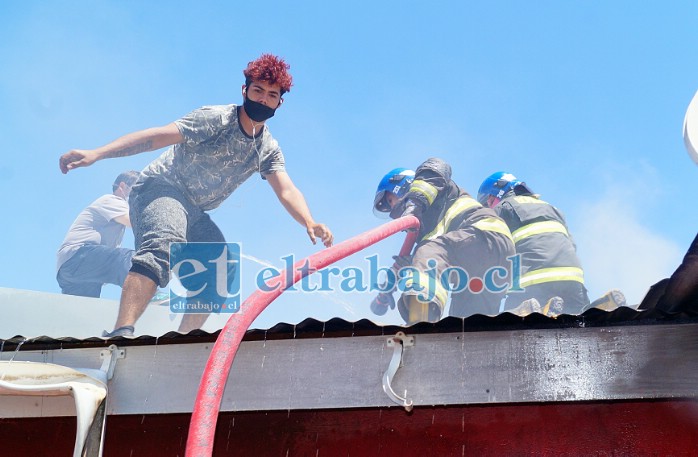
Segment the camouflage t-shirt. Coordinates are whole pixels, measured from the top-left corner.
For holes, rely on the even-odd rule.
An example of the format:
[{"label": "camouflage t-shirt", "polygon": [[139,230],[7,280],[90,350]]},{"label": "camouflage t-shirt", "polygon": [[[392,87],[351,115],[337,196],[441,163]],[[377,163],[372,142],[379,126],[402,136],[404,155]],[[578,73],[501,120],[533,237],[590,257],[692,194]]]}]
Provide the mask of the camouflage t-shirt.
[{"label": "camouflage t-shirt", "polygon": [[265,175],[285,170],[284,158],[278,143],[271,135],[267,127],[263,126],[261,133],[257,133],[255,138],[248,136],[242,129],[239,122],[237,105],[219,105],[215,106],[205,106],[192,112],[175,122],[185,141],[173,146],[146,167],[143,173],[146,177],[157,177],[165,180],[179,189],[203,210],[210,210],[219,206],[231,193],[254,173],[259,172],[264,180]]}]

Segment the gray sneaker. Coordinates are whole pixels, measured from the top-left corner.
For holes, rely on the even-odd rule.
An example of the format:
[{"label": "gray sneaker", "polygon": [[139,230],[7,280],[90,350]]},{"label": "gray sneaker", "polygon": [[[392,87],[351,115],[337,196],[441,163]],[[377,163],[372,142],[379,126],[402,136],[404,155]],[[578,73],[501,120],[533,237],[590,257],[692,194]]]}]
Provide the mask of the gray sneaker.
[{"label": "gray sneaker", "polygon": [[123,326],[116,329],[115,328],[112,332],[102,331],[102,338],[128,337],[134,337],[134,330],[135,330],[134,326]]}]

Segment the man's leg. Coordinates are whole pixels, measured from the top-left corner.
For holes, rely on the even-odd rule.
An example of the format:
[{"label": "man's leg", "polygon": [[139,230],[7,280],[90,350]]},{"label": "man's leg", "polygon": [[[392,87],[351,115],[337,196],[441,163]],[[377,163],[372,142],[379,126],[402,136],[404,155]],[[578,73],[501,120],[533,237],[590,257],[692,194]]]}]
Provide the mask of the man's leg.
[{"label": "man's leg", "polygon": [[200,329],[204,324],[209,317],[209,313],[185,313],[179,326],[178,332],[184,334],[188,333],[193,330]]},{"label": "man's leg", "polygon": [[81,264],[81,259],[77,257],[77,253],[63,264],[59,269],[56,278],[63,294],[78,296],[98,298],[101,294],[102,283],[90,282],[86,282],[79,272]]},{"label": "man's leg", "polygon": [[[504,235],[494,232],[486,232],[473,228],[467,228],[446,233],[444,237],[452,264],[460,268],[467,274],[469,282],[468,287],[463,291],[453,295],[450,308],[449,315],[459,317],[465,317],[475,314],[493,316],[499,313],[500,305],[506,294],[506,290],[511,278],[508,258],[515,254],[513,243]],[[478,291],[473,290],[474,283],[470,282],[474,277],[483,280]],[[486,280],[495,282],[490,286],[497,286],[502,291],[489,290]],[[489,278],[485,276],[493,268],[495,269]]]},{"label": "man's leg", "polygon": [[116,329],[126,326],[133,326],[143,313],[147,307],[157,288],[157,284],[153,280],[146,276],[133,272],[129,272],[123,284],[120,304],[118,316],[115,325]]},{"label": "man's leg", "polygon": [[[226,239],[216,224],[211,220],[209,215],[204,213],[190,226],[187,235],[188,242],[201,242],[224,243]],[[200,329],[209,317],[209,313],[185,313],[178,329],[179,333],[188,333],[193,330]],[[228,278],[232,279],[234,273],[229,271]]]},{"label": "man's leg", "polygon": [[152,180],[139,187],[132,190],[130,201],[130,218],[133,225],[134,238],[137,249],[132,259],[132,265],[123,285],[118,316],[115,325],[116,330],[122,327],[133,327],[138,319],[143,313],[159,285],[163,287],[169,282],[169,243],[186,241],[188,214],[195,209],[184,206],[186,199],[175,189],[166,183]]},{"label": "man's leg", "polygon": [[102,285],[106,282],[107,273],[112,267],[109,258],[109,254],[105,255],[105,251],[115,251],[115,248],[109,248],[105,246],[95,245],[86,245],[79,248],[60,268],[57,274],[57,280],[63,294],[99,298],[101,294]]},{"label": "man's leg", "polygon": [[408,325],[423,321],[436,322],[441,319],[448,300],[448,291],[442,284],[440,280],[442,271],[449,266],[448,252],[443,243],[443,236],[421,244],[413,254],[411,267],[418,273],[413,277],[407,277],[399,282],[405,290],[398,301],[397,306],[399,312]]},{"label": "man's leg", "polygon": [[62,294],[86,297],[99,298],[101,294],[102,283],[82,282],[73,282],[68,280],[62,267],[58,273],[57,278]]}]

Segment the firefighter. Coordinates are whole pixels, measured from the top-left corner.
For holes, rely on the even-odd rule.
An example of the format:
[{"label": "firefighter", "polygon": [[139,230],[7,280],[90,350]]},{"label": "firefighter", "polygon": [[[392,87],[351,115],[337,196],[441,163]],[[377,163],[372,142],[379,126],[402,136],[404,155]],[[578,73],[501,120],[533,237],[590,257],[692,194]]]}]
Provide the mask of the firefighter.
[{"label": "firefighter", "polygon": [[567,227],[564,217],[558,209],[541,199],[523,182],[510,173],[497,171],[485,179],[478,190],[478,201],[485,206],[493,209],[507,224],[512,234],[516,250],[520,257],[521,274],[519,286],[525,290],[521,293],[511,292],[506,302],[514,301],[512,306],[507,305],[506,310],[515,309],[528,300],[539,305],[542,313],[547,315],[568,314],[580,314],[590,305],[585,287],[583,270],[576,252],[576,247]]},{"label": "firefighter", "polygon": [[451,179],[452,172],[449,164],[438,158],[429,158],[413,172],[403,169],[392,170],[380,182],[374,200],[374,214],[396,218],[409,215],[417,217],[421,223],[416,246],[411,256],[396,259],[396,265],[412,274],[400,275],[399,289],[404,292],[396,305],[407,325],[422,321],[436,322],[441,318],[447,303],[449,290],[451,294],[450,316],[464,317],[473,314],[496,315],[506,292],[510,275],[510,257],[515,254],[512,237],[505,223],[490,208],[485,208]]}]

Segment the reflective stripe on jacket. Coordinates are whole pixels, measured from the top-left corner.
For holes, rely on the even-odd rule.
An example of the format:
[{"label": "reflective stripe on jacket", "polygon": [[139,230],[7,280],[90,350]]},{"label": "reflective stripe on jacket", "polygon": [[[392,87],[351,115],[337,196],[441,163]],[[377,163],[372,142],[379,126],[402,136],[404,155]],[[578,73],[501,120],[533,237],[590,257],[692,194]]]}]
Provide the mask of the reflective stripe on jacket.
[{"label": "reflective stripe on jacket", "polygon": [[511,230],[517,254],[521,255],[522,276],[521,277],[521,287],[550,282],[563,281],[574,281],[584,284],[583,269],[576,253],[576,248],[567,228],[564,217],[554,206],[533,196],[518,196],[509,194],[494,208],[498,215],[504,220]]},{"label": "reflective stripe on jacket", "polygon": [[520,282],[520,286],[524,288],[532,285],[556,281],[575,281],[584,284],[583,271],[581,268],[573,267],[553,267],[551,268],[546,268],[531,270],[521,276]]}]

